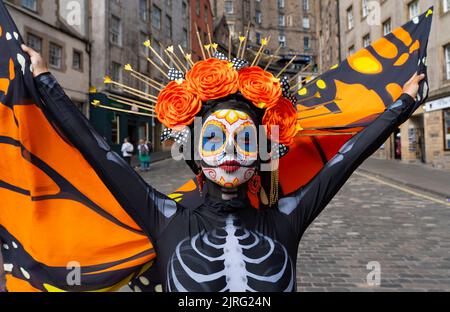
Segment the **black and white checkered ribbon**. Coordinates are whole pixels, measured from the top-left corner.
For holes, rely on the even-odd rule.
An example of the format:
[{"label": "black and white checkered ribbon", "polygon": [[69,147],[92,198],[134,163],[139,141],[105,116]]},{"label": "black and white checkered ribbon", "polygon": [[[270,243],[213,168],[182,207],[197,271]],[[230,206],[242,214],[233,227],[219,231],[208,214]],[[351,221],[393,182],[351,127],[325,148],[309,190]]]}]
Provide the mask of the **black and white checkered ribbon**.
[{"label": "black and white checkered ribbon", "polygon": [[216,51],[213,56],[213,57],[217,59],[222,60],[228,61],[228,57],[224,54],[220,52]]},{"label": "black and white checkered ribbon", "polygon": [[234,68],[239,71],[241,69],[245,67],[249,66],[249,65],[248,61],[242,59],[234,58],[233,58],[231,62],[232,62]]},{"label": "black and white checkered ribbon", "polygon": [[169,80],[173,81],[180,80],[184,80],[185,78],[184,74],[180,71],[176,69],[172,68],[171,68],[168,73]]}]

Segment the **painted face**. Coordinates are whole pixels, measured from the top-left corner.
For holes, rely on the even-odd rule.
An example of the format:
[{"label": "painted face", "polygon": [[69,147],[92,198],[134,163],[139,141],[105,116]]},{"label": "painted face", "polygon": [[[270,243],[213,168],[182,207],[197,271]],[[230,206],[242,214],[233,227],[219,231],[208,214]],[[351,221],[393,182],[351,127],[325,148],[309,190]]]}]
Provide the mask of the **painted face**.
[{"label": "painted face", "polygon": [[257,152],[257,127],[248,114],[237,110],[226,109],[214,112],[205,122],[202,129],[200,143],[200,155],[202,159],[202,168],[206,177],[213,182],[225,188],[235,188],[245,183],[251,179],[256,172]]}]

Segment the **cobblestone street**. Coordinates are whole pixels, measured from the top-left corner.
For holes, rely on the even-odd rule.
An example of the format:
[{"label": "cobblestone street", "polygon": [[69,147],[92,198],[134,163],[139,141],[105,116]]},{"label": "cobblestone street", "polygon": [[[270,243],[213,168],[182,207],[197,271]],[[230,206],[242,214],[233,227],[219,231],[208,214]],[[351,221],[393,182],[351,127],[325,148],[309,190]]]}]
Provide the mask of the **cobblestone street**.
[{"label": "cobblestone street", "polygon": [[[442,201],[437,200],[431,195],[421,195],[410,190],[359,172],[355,174],[330,205],[309,229],[301,242],[297,267],[299,291],[450,291],[450,207]],[[170,193],[193,176],[184,163],[167,160],[152,165],[152,171],[143,176],[149,183],[164,193]],[[367,265],[374,261],[379,263],[381,270],[381,286],[370,286],[366,278],[373,268],[367,270]]]}]

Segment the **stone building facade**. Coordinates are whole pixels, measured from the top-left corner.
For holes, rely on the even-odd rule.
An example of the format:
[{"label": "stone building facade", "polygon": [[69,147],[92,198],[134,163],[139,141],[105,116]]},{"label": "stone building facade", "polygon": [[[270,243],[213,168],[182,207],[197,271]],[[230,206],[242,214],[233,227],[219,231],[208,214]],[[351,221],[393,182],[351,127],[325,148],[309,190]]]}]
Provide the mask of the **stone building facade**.
[{"label": "stone building facade", "polygon": [[294,74],[310,63],[309,74],[317,71],[318,42],[316,28],[316,17],[318,1],[304,0],[211,0],[215,18],[219,19],[225,16],[230,30],[233,35],[235,48],[238,44],[238,37],[245,35],[250,24],[249,40],[248,45],[251,51],[247,57],[251,60],[258,50],[263,39],[270,37],[270,41],[264,52],[267,56],[273,54],[281,44],[280,56],[275,63],[274,71],[283,67],[294,55],[298,55],[290,69]]},{"label": "stone building facade", "polygon": [[[92,61],[92,84],[95,88],[95,95],[101,97],[102,93],[109,92],[133,100],[142,101],[142,98],[136,97],[125,92],[120,88],[109,85],[104,85],[102,78],[106,75],[119,82],[155,96],[159,93],[147,85],[131,76],[123,67],[129,63],[135,70],[162,83],[164,76],[148,62],[147,57],[163,68],[162,61],[147,47],[143,43],[149,39],[153,49],[166,63],[171,64],[170,60],[164,51],[172,44],[178,51],[178,45],[182,46],[186,52],[190,50],[190,37],[189,20],[190,12],[188,0],[169,1],[165,0],[97,0],[91,2]],[[124,112],[113,112],[93,107],[91,121],[100,133],[118,150],[124,138],[128,137],[136,145],[140,139],[150,139],[156,151],[166,148],[158,143],[162,127],[154,117],[132,114]],[[116,108],[129,110],[131,107],[124,107],[118,103],[108,103]]]},{"label": "stone building facade", "polygon": [[405,162],[412,163],[425,163],[437,169],[450,170],[450,32],[444,30],[450,29],[450,2],[446,0],[389,0],[377,1],[355,0],[340,0],[341,58],[344,58],[353,53],[405,23],[412,18],[424,12],[434,5],[434,17],[428,51],[428,76],[430,87],[430,97],[428,103],[417,111],[411,119],[402,126],[392,138],[388,140],[376,154],[376,156],[385,159],[400,159]]},{"label": "stone building facade", "polygon": [[90,61],[88,15],[87,1],[83,0],[70,1],[64,0],[9,0],[5,3],[21,34],[25,43],[40,53],[47,62],[51,71],[58,80],[68,95],[84,114],[88,115],[89,111],[88,93],[89,89]]},{"label": "stone building facade", "polygon": [[317,64],[319,73],[324,73],[336,64],[340,63],[341,59],[340,54],[340,34],[339,11],[339,0],[320,0],[316,6],[316,26],[318,45],[318,57]]}]

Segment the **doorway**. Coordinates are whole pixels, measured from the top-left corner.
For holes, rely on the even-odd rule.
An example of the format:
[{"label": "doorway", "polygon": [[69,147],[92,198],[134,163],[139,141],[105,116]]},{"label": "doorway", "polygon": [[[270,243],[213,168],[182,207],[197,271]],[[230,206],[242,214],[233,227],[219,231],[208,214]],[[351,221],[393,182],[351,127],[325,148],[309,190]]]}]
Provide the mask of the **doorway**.
[{"label": "doorway", "polygon": [[415,153],[415,157],[416,161],[424,163],[426,162],[425,143],[424,126],[423,115],[418,115],[412,117],[410,121],[409,136],[410,151]]},{"label": "doorway", "polygon": [[394,147],[393,151],[394,159],[399,160],[403,159],[402,158],[402,154],[401,137],[401,133],[400,129],[397,129],[394,133]]},{"label": "doorway", "polygon": [[129,119],[128,122],[128,130],[127,128],[128,137],[130,138],[130,142],[133,144],[139,143],[138,142],[139,138],[138,137],[138,132],[137,121],[132,119]]}]

